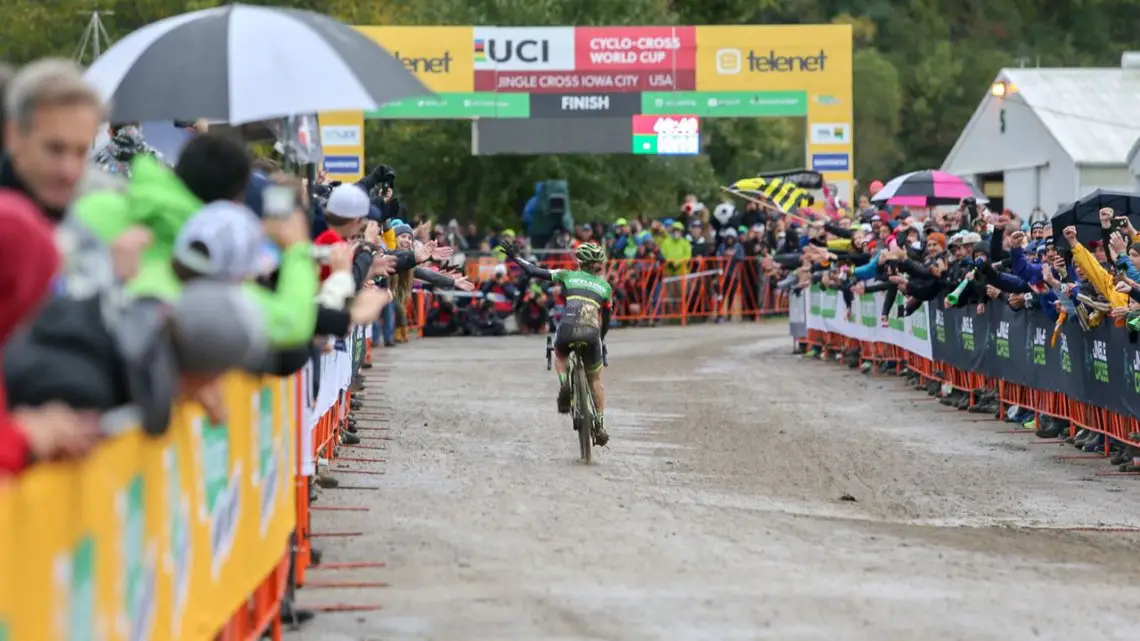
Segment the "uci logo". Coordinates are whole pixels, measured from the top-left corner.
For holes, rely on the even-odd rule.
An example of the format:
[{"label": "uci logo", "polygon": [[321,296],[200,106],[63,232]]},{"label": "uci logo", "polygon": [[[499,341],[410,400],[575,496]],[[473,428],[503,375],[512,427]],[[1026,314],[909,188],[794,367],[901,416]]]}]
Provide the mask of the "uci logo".
[{"label": "uci logo", "polygon": [[501,63],[520,62],[530,64],[540,64],[550,62],[550,44],[548,40],[538,40],[528,39],[522,40],[483,38],[474,40],[474,59],[476,63],[488,62]]}]

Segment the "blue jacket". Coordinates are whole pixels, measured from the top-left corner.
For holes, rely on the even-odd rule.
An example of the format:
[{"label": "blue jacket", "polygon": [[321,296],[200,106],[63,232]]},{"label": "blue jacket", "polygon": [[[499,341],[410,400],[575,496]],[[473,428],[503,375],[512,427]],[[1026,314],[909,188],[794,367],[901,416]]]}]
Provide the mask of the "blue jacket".
[{"label": "blue jacket", "polygon": [[867,263],[855,268],[852,273],[857,281],[866,281],[874,279],[879,276],[879,267],[878,258],[883,250],[878,250]]},{"label": "blue jacket", "polygon": [[1118,269],[1123,271],[1128,278],[1136,281],[1140,281],[1140,269],[1137,269],[1127,252],[1118,257],[1117,262]]},{"label": "blue jacket", "polygon": [[738,241],[730,248],[724,243],[720,244],[717,250],[717,256],[722,257],[727,256],[735,260],[744,259],[744,248]]},{"label": "blue jacket", "polygon": [[1024,248],[1017,247],[1010,249],[1010,261],[1011,273],[1025,281],[1031,285],[1035,285],[1043,280],[1041,265],[1030,261],[1026,260]]},{"label": "blue jacket", "polygon": [[529,199],[524,207],[522,218],[524,228],[528,230],[535,214],[539,208],[539,199],[542,195],[543,189],[543,182],[535,182],[535,194]]},{"label": "blue jacket", "polygon": [[1013,274],[1001,272],[997,272],[997,280],[994,286],[1003,291],[1011,293],[1030,293],[1032,290],[1028,282],[1024,279]]}]

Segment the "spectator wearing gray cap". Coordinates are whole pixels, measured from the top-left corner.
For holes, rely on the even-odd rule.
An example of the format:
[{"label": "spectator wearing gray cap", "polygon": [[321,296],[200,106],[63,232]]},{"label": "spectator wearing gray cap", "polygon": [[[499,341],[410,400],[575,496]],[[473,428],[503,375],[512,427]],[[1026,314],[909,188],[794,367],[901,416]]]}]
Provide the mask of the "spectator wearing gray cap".
[{"label": "spectator wearing gray cap", "polygon": [[[257,322],[264,333],[264,342],[271,347],[288,347],[307,343],[313,336],[316,319],[315,300],[318,288],[304,217],[299,211],[288,217],[260,220],[244,205],[228,201],[216,201],[203,207],[181,229],[175,241],[172,266],[175,275],[185,288],[199,280],[236,285],[242,302],[230,310],[211,310],[209,315],[217,322],[232,313],[234,323]],[[271,291],[251,281],[263,270],[267,235],[281,247],[276,291]],[[184,301],[179,304],[179,309],[189,309]]]}]

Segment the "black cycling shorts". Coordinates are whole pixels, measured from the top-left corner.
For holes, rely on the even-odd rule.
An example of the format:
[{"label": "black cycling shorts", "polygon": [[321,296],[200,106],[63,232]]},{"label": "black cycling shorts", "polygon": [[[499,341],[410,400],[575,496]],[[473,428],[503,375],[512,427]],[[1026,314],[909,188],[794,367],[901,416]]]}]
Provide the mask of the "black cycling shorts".
[{"label": "black cycling shorts", "polygon": [[572,350],[578,350],[587,372],[593,373],[603,368],[602,345],[599,329],[592,327],[563,322],[558,326],[553,345],[560,358],[567,358]]}]

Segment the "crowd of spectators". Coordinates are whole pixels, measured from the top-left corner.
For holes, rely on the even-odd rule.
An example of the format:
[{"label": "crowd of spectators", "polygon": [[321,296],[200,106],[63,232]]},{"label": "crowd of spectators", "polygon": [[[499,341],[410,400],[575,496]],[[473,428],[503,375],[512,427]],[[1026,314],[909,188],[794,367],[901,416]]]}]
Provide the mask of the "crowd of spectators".
[{"label": "crowd of spectators", "polygon": [[[473,284],[444,266],[454,250],[430,239],[415,241],[415,231],[400,220],[392,169],[381,165],[355,184],[313,184],[281,170],[274,159],[255,159],[242,141],[212,133],[204,121],[189,124],[195,133],[175,158],[164,158],[144,142],[139,123],[111,123],[107,145],[92,149],[107,120],[107,109],[74,62],[44,59],[17,70],[0,68],[2,153],[0,165],[0,340],[3,356],[3,384],[0,388],[0,477],[18,474],[36,462],[81,458],[106,437],[134,422],[153,435],[167,430],[173,407],[180,402],[199,403],[212,425],[227,421],[220,379],[230,369],[283,376],[320,363],[320,353],[346,347],[351,329],[387,320],[375,333],[391,338],[400,326],[391,312],[406,305],[414,278],[438,288],[473,289]],[[360,442],[351,419],[342,441]],[[287,617],[302,614],[285,607]]]},{"label": "crowd of spectators", "polygon": [[[839,292],[849,316],[859,294],[885,292],[880,321],[885,327],[891,318],[913,315],[926,303],[948,308],[961,306],[981,315],[993,304],[1024,312],[1042,314],[1057,325],[1077,322],[1086,330],[1106,322],[1133,333],[1140,329],[1140,236],[1128,218],[1108,208],[1100,209],[1101,238],[1082,244],[1074,227],[1063,228],[1063,238],[1055,238],[1051,225],[1039,209],[1024,218],[1009,210],[993,212],[967,198],[957,206],[913,213],[904,208],[876,209],[864,197],[859,208],[850,215],[814,221],[801,232],[800,249],[782,252],[764,260],[764,270],[780,279],[781,286],[797,292],[813,285]],[[976,395],[957,389],[941,394],[938,383],[909,372],[917,386],[941,395],[941,403],[978,412],[996,414],[1000,406],[997,389],[985,389]],[[1095,431],[1081,430],[1067,440],[1089,452],[1110,450],[1124,471],[1140,471],[1140,461],[1128,447]],[[1016,407],[1006,419],[1023,424],[1043,439],[1069,435],[1069,421]],[[857,353],[847,354],[852,367],[860,361]],[[804,349],[811,356],[820,357],[820,349]]]},{"label": "crowd of spectators", "polygon": [[[582,223],[571,230],[557,229],[545,247],[533,247],[528,239],[509,228],[482,232],[474,223],[463,226],[453,219],[447,226],[424,223],[428,237],[453,248],[473,265],[480,256],[500,260],[484,277],[475,296],[437,296],[430,299],[424,331],[426,335],[500,335],[514,326],[522,333],[542,331],[558,316],[562,305],[561,293],[555,284],[535,282],[503,261],[503,255],[494,249],[503,241],[517,244],[524,256],[550,267],[573,267],[572,252],[584,242],[601,244],[612,260],[606,275],[615,291],[615,324],[652,324],[679,313],[679,306],[720,323],[729,319],[728,310],[738,297],[743,318],[754,320],[764,306],[759,298],[762,275],[759,259],[790,249],[799,237],[779,212],[750,201],[739,208],[727,198],[710,210],[694,195],[688,195],[673,216],[618,218],[611,223]],[[691,291],[683,295],[680,281],[686,281]]]}]

